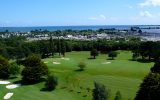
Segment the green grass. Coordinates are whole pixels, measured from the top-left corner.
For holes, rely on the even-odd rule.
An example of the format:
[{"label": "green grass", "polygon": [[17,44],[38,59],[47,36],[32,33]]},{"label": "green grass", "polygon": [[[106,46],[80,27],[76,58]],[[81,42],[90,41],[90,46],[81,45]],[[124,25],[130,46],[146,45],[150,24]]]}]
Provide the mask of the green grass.
[{"label": "green grass", "polygon": [[[7,90],[4,85],[0,85],[0,100],[7,92],[12,91],[14,92],[14,96],[10,99],[13,100],[91,100],[92,98],[92,93],[90,90],[89,92],[85,89],[88,88],[93,89],[95,81],[103,84],[107,87],[106,88],[111,90],[111,96],[110,100],[114,100],[113,99],[115,95],[116,91],[120,91],[124,100],[128,100],[129,98],[133,99],[140,84],[145,75],[147,75],[149,71],[151,66],[153,66],[153,63],[142,63],[130,60],[132,56],[130,52],[128,51],[119,51],[120,54],[118,56],[115,60],[107,60],[107,56],[102,54],[97,57],[97,59],[87,59],[90,58],[89,52],[71,52],[66,54],[66,57],[71,59],[69,61],[63,60],[59,58],[51,58],[45,59],[42,61],[48,62],[48,66],[51,72],[51,73],[55,74],[58,78],[59,84],[56,90],[52,92],[46,92],[40,91],[44,86],[43,82],[38,84],[32,85],[23,86],[13,90]],[[78,69],[78,64],[80,61],[84,61],[87,65],[85,71],[74,71]],[[61,62],[61,64],[59,65],[54,65],[52,61]],[[101,64],[104,62],[111,62],[111,64]],[[13,79],[15,80],[10,80],[13,82],[19,79]],[[87,98],[82,96],[87,95]],[[81,93],[76,93],[79,92]]]}]

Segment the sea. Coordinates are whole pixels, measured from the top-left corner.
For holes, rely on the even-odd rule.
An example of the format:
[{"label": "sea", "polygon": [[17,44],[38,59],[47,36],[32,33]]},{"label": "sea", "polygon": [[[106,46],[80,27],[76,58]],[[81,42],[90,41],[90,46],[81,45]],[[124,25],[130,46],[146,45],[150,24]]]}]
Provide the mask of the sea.
[{"label": "sea", "polygon": [[[143,33],[144,32],[155,33],[159,33],[160,35],[160,25],[89,25],[91,26],[87,25],[89,26],[47,26],[31,27],[0,27],[0,32],[3,32],[7,30],[10,32],[29,32],[33,30],[41,30],[39,29],[44,30],[52,31],[61,30],[69,30],[67,29],[76,30],[86,30],[91,29],[91,30],[106,29],[111,29],[115,28],[113,29],[124,30],[128,30],[132,27],[137,27],[142,28]],[[152,29],[153,28],[157,27],[156,28],[158,27],[158,29]],[[147,29],[150,27],[151,29]]]}]

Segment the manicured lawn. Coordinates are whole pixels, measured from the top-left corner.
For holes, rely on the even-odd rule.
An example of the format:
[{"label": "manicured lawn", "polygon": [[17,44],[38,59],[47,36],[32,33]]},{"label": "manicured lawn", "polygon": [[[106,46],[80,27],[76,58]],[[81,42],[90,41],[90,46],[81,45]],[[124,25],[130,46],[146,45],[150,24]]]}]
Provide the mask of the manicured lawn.
[{"label": "manicured lawn", "polygon": [[[69,60],[66,60],[58,58],[53,58],[43,59],[44,62],[47,62],[47,64],[52,74],[56,75],[57,76],[59,80],[59,84],[56,90],[52,92],[48,92],[40,91],[44,86],[44,82],[37,84],[33,85],[29,85],[23,86],[13,90],[7,90],[4,85],[0,85],[0,99],[2,99],[5,94],[6,93],[11,91],[15,92],[11,100],[92,100],[92,91],[87,91],[87,88],[92,89],[93,89],[94,83],[95,81],[103,84],[107,87],[106,88],[111,90],[111,100],[114,98],[116,91],[120,91],[124,100],[128,100],[129,98],[133,99],[140,84],[145,75],[148,74],[150,67],[153,66],[153,63],[142,63],[130,60],[132,56],[130,52],[128,51],[119,51],[120,54],[118,56],[115,60],[107,60],[107,56],[102,54],[97,57],[97,59],[87,59],[90,58],[89,52],[74,52],[66,53],[66,58],[69,58]],[[75,71],[79,68],[77,66],[80,61],[82,61],[86,62],[87,66],[85,70],[86,71]],[[59,62],[62,64],[57,65],[53,64],[53,62]],[[112,62],[109,64],[101,64],[105,62]],[[11,81],[13,82],[19,79],[12,79]]]}]

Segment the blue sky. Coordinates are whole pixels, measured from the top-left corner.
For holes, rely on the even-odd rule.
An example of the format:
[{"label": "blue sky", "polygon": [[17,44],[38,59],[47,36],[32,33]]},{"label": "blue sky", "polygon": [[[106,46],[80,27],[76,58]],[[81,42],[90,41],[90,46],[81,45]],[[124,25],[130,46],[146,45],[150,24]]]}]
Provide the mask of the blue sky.
[{"label": "blue sky", "polygon": [[141,24],[139,25],[152,24],[160,24],[160,0],[0,0],[0,25],[1,27],[6,26],[52,26],[85,25],[130,25],[137,24],[135,25]]}]

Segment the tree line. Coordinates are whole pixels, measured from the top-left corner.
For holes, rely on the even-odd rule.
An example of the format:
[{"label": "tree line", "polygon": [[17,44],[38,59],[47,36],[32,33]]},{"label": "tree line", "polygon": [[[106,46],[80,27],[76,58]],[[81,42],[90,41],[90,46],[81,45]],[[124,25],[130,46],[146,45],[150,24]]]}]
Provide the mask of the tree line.
[{"label": "tree line", "polygon": [[54,56],[57,52],[59,55],[60,56],[65,56],[65,52],[78,51],[90,51],[94,49],[101,52],[102,53],[108,53],[112,51],[121,50],[128,50],[132,51],[133,55],[133,57],[132,55],[133,60],[137,60],[141,59],[145,60],[154,61],[159,60],[160,54],[160,42],[154,42],[150,41],[144,42],[146,41],[140,41],[140,39],[136,38],[129,38],[128,41],[122,40],[112,40],[100,39],[96,41],[75,40],[65,40],[60,38],[56,39],[52,39],[52,37],[48,40],[28,41],[27,41],[25,37],[19,36],[11,36],[11,37],[3,39],[4,38],[0,38],[0,55],[4,56],[5,58],[12,59],[21,59],[26,57],[31,54],[37,54],[41,55],[42,58],[47,58],[45,57]]}]

